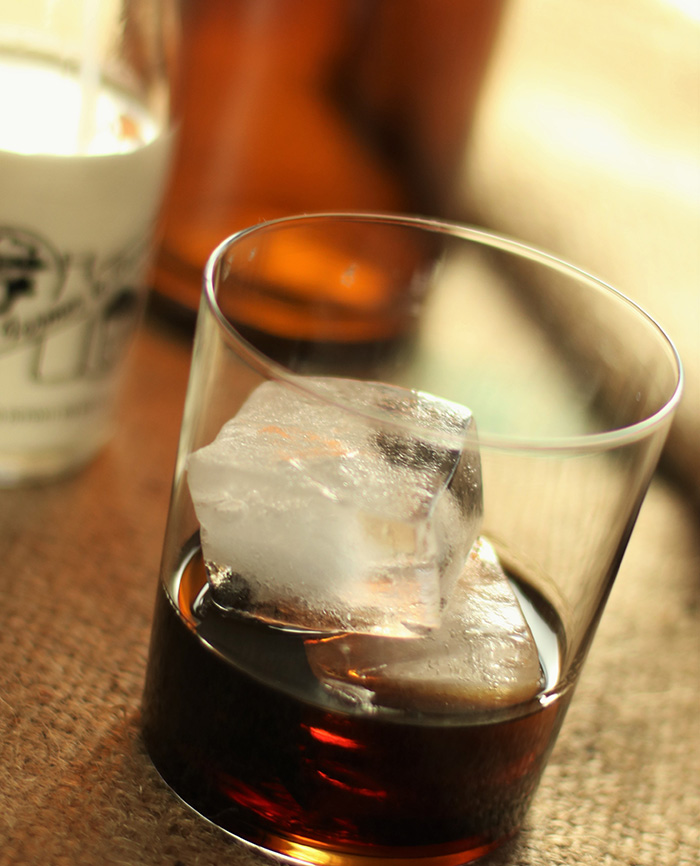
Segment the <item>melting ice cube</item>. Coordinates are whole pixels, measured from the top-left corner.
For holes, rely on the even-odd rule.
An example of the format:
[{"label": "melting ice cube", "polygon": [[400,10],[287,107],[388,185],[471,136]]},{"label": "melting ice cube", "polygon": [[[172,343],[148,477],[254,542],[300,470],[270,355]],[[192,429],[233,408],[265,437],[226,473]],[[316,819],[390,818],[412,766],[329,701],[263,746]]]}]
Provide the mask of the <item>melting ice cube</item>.
[{"label": "melting ice cube", "polygon": [[415,641],[400,641],[390,638],[352,634],[306,640],[307,656],[314,673],[332,692],[361,704],[431,712],[450,711],[466,707],[507,705],[533,698],[543,686],[543,674],[536,645],[519,603],[491,545],[484,538],[479,538],[455,587],[440,628]]},{"label": "melting ice cube", "polygon": [[479,531],[482,512],[481,475],[473,416],[466,408],[428,395],[382,384],[330,378],[306,378],[303,385],[319,398],[284,384],[267,382],[257,388],[211,444],[190,455],[187,468],[190,490],[201,529],[202,546],[213,597],[220,605],[275,623],[306,629],[413,637],[439,625],[445,602]]}]

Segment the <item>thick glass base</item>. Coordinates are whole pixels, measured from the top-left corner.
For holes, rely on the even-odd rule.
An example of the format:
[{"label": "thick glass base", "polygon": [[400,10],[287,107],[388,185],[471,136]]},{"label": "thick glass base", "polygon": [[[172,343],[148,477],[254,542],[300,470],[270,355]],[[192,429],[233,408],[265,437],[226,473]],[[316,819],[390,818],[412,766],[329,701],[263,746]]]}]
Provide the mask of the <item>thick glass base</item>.
[{"label": "thick glass base", "polygon": [[204,587],[203,565],[195,548],[186,557],[171,596],[161,584],[158,592],[142,712],[144,740],[151,758],[164,780],[188,806],[238,839],[299,862],[345,866],[417,862],[429,866],[455,866],[475,860],[512,838],[521,826],[564,715],[569,693],[522,713],[443,720],[369,716],[333,705],[309,672],[301,635],[250,624],[223,622],[198,619],[196,600]]},{"label": "thick glass base", "polygon": [[233,816],[212,808],[196,796],[183,796],[183,789],[188,790],[187,781],[188,771],[183,767],[180,777],[174,778],[172,762],[161,755],[159,744],[145,731],[145,745],[156,769],[165,783],[182,802],[204,819],[225,832],[231,839],[264,853],[296,863],[308,864],[312,866],[408,866],[459,866],[473,862],[506,844],[517,832],[498,840],[483,843],[467,840],[451,844],[427,846],[370,846],[363,848],[358,846],[330,847],[310,838],[267,831],[258,826],[239,824]]}]

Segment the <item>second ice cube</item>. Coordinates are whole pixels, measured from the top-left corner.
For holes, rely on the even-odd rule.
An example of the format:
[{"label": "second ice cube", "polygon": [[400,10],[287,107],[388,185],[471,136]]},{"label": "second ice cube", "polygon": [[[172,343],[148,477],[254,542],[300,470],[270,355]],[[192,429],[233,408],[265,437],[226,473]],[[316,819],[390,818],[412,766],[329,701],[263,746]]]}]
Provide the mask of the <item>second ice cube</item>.
[{"label": "second ice cube", "polygon": [[201,530],[202,547],[214,599],[222,606],[271,622],[306,629],[410,637],[439,626],[443,608],[479,530],[482,512],[481,472],[474,422],[469,409],[430,395],[383,384],[331,378],[305,378],[302,389],[271,381],[259,386],[211,444],[190,455],[187,468],[189,486]]},{"label": "second ice cube", "polygon": [[540,691],[544,683],[538,648],[517,597],[493,547],[486,539],[480,537],[474,545],[454,591],[440,628],[416,641],[399,641],[381,637],[352,634],[306,640],[308,660],[314,673],[330,692],[368,707],[379,706],[422,712],[448,712],[468,708],[490,709],[530,700]]}]

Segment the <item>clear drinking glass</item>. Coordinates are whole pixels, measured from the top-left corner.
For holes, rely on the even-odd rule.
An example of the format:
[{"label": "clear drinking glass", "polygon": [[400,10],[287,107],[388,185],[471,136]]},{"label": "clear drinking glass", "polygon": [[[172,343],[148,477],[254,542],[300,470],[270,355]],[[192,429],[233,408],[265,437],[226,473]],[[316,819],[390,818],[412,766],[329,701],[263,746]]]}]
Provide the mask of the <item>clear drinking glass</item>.
[{"label": "clear drinking glass", "polygon": [[[192,807],[237,837],[267,850],[311,863],[410,862],[457,865],[489,852],[518,831],[554,744],[680,396],[682,371],[674,347],[659,327],[634,303],[586,273],[518,242],[459,225],[397,216],[327,214],[284,219],[243,230],[219,246],[207,265],[166,535],[143,707],[144,734],[150,755],[165,780]],[[424,527],[394,515],[404,496],[400,486],[382,499],[390,517],[346,501],[376,483],[361,463],[374,450],[394,469],[446,471],[427,519],[435,524],[449,496],[478,496],[477,476],[462,473],[462,455],[476,448],[473,429],[440,427],[427,432],[416,415],[393,411],[406,390],[442,398],[429,406],[470,408],[476,423],[484,514],[468,568],[438,601],[440,622],[397,637],[352,634],[353,600],[342,623],[343,602],[366,543],[411,560]],[[203,563],[200,528],[190,490],[193,453],[212,442],[225,422],[272,390],[282,402],[254,420],[254,435],[233,450],[246,466],[233,475],[226,535],[279,584],[301,573],[291,613],[281,603],[255,608],[260,588],[236,561],[225,574]],[[468,614],[478,589],[468,580],[476,550],[488,575],[496,557],[509,605],[485,616],[493,635],[478,635],[482,614]],[[278,458],[322,490],[277,508],[267,472]],[[382,627],[395,611],[392,594],[417,576],[404,567],[397,586],[388,579],[371,585]],[[294,620],[319,586],[322,595],[340,593],[341,617]],[[336,389],[339,378],[392,385],[367,405]],[[538,664],[536,678],[525,674],[526,659],[501,631],[523,627]],[[333,488],[323,467],[342,462],[345,482]],[[359,423],[364,445],[349,447],[342,431]],[[262,304],[268,312],[266,332],[250,326]],[[225,487],[230,471],[221,464],[208,481]],[[277,442],[272,452],[244,453],[264,440]],[[463,531],[469,505],[447,532]],[[487,667],[493,644],[498,670]]]}]

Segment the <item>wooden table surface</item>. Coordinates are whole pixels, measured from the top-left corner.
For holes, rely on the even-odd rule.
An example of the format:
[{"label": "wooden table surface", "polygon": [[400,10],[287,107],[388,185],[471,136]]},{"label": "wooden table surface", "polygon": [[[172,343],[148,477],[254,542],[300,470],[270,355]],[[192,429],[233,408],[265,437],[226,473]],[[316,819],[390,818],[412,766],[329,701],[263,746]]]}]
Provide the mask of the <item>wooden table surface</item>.
[{"label": "wooden table surface", "polygon": [[[0,491],[0,750],[0,863],[26,866],[116,864],[127,866],[203,866],[265,862],[192,814],[163,784],[144,751],[139,732],[139,705],[147,653],[151,614],[189,359],[190,339],[151,316],[137,339],[114,442],[88,467],[75,477],[43,487]],[[484,862],[501,866],[598,866],[602,864],[660,866],[697,863],[700,852],[700,753],[698,746],[700,651],[700,542],[697,515],[675,488],[660,477],[653,482],[584,674],[524,831],[510,848]]]}]

